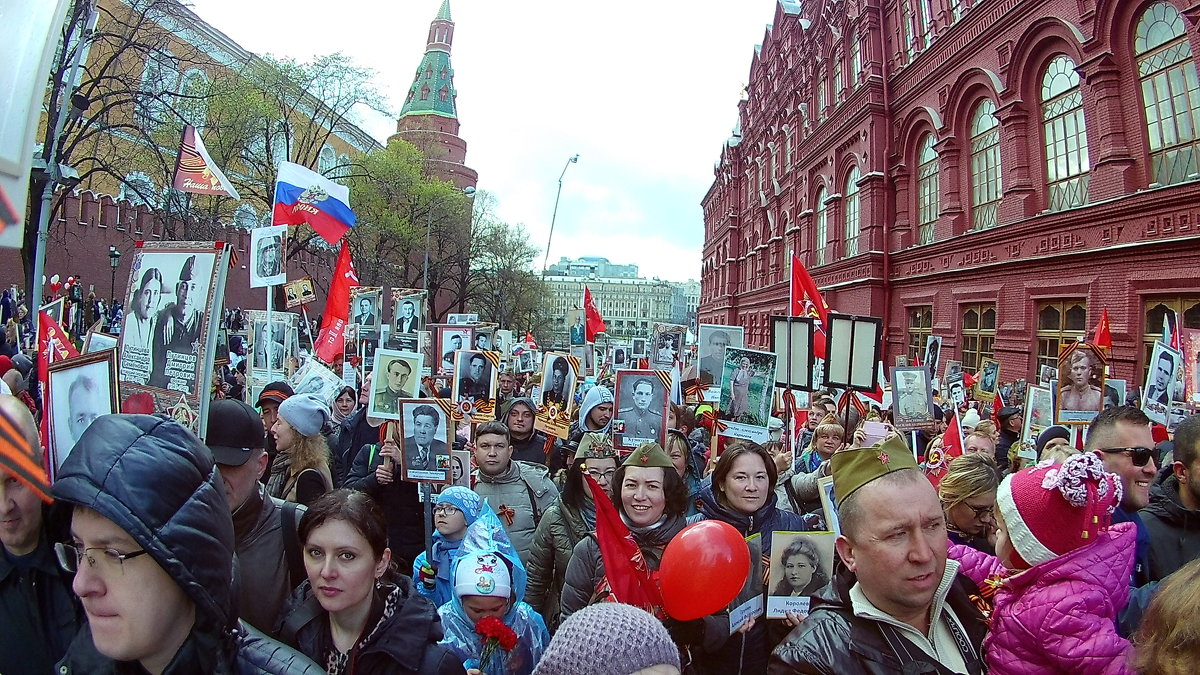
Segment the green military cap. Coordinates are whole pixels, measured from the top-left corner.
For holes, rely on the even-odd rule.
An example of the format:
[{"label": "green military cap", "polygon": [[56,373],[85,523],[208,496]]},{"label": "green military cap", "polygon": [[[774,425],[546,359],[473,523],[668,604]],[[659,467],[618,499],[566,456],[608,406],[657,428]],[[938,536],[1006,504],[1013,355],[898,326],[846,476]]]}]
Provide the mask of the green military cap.
[{"label": "green military cap", "polygon": [[638,446],[636,450],[623,462],[621,466],[661,467],[675,469],[669,457],[660,445],[655,442],[645,442]]},{"label": "green military cap", "polygon": [[889,473],[903,469],[918,468],[912,453],[898,435],[892,434],[880,442],[867,447],[835,453],[831,461],[831,472],[833,479],[835,498],[839,504],[847,497],[863,486]]},{"label": "green military cap", "polygon": [[611,440],[607,434],[593,432],[584,434],[579,442],[576,459],[616,459],[616,453]]}]

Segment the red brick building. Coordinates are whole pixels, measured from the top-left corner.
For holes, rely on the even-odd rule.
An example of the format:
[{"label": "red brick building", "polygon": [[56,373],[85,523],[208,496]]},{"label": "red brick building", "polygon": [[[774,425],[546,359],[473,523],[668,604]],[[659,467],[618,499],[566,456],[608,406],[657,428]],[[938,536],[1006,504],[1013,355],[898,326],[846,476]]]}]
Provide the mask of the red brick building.
[{"label": "red brick building", "polygon": [[1038,363],[1053,363],[1060,344],[1094,329],[1103,307],[1110,313],[1116,376],[1141,382],[1149,346],[1160,333],[1165,311],[1179,311],[1186,327],[1200,328],[1200,90],[1195,59],[1200,50],[1200,1],[1190,0],[820,0],[781,3],[754,57],[734,133],[721,150],[712,187],[703,199],[705,226],[701,322],[742,324],[749,344],[768,346],[770,317],[787,309],[789,250],[797,251],[832,309],[885,319],[886,364],[902,353],[914,356],[928,334],[944,336],[943,353],[973,369],[982,357],[1001,360],[1002,379],[1035,378]]}]

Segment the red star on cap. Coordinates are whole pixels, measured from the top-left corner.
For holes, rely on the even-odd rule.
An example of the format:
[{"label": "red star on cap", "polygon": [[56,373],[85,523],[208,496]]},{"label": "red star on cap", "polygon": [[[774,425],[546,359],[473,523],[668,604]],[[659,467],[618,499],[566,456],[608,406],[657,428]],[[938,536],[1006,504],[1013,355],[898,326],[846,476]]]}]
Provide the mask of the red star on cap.
[{"label": "red star on cap", "polygon": [[641,456],[639,461],[644,462],[642,463],[648,462],[648,458],[649,459],[647,454],[643,453],[643,455]]},{"label": "red star on cap", "polygon": [[886,464],[891,460],[886,452],[881,452],[878,459],[881,463]]}]

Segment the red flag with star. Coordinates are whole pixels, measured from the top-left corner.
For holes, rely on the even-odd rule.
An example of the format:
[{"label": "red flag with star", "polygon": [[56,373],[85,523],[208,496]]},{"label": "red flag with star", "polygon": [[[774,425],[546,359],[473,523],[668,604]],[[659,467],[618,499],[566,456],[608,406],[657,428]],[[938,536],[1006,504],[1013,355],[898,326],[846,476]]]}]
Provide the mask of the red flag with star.
[{"label": "red flag with star", "polygon": [[316,353],[319,359],[327,363],[333,363],[337,357],[344,353],[344,329],[349,319],[350,289],[359,285],[358,277],[354,268],[348,243],[343,239],[327,298],[320,332],[316,347]]},{"label": "red flag with star", "polygon": [[586,341],[590,343],[594,342],[596,334],[607,331],[607,327],[597,307],[589,288],[585,286],[585,292],[584,305],[586,320],[585,325]]},{"label": "red flag with star", "polygon": [[946,474],[953,459],[962,455],[964,451],[965,443],[957,410],[949,420],[946,431],[943,435],[943,442],[942,447],[931,451],[926,459],[926,475],[935,488],[939,486],[941,480]]},{"label": "red flag with star", "polygon": [[815,358],[826,358],[826,334],[824,326],[828,324],[828,308],[811,276],[793,251],[791,265],[790,298],[789,316],[809,316],[816,320],[813,349]]}]

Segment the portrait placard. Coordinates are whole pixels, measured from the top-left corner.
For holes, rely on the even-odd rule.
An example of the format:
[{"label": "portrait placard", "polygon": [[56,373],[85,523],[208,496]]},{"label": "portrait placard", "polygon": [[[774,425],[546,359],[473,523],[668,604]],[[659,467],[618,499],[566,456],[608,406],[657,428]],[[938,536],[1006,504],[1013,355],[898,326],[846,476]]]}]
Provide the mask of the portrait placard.
[{"label": "portrait placard", "polygon": [[260,310],[249,310],[247,314],[250,330],[250,368],[257,373],[269,375],[271,379],[280,379],[293,373],[293,363],[296,356],[295,335],[298,323],[298,315],[287,312],[272,312],[269,325],[267,321],[267,312]]},{"label": "portrait placard", "polygon": [[961,361],[955,360],[945,360],[945,372],[943,377],[943,381],[948,381],[951,376],[957,374],[961,374],[962,370]]},{"label": "portrait placard", "polygon": [[1056,423],[1077,425],[1090,423],[1102,409],[1107,358],[1102,349],[1090,344],[1074,342],[1060,348],[1058,363],[1059,387],[1056,393]]},{"label": "portrait placard", "polygon": [[538,402],[538,409],[535,415],[535,429],[559,438],[567,438],[573,411],[575,406],[574,393],[581,365],[576,359],[565,354],[554,352],[548,352],[543,355],[542,368],[542,381]]},{"label": "portrait placard", "polygon": [[569,346],[586,345],[586,332],[584,322],[584,311],[580,308],[572,308],[567,311],[566,324],[568,328]]},{"label": "portrait placard", "polygon": [[929,370],[924,366],[918,367],[893,368],[891,376],[893,420],[896,430],[907,433],[915,430],[932,429],[934,425],[934,410],[935,404],[929,379]]},{"label": "portrait placard", "polygon": [[360,338],[369,338],[377,340],[380,338],[382,288],[378,287],[351,287],[350,292],[350,322],[359,326],[358,332]]},{"label": "portrait placard", "polygon": [[435,353],[437,362],[433,369],[435,373],[447,375],[453,374],[455,366],[454,357],[455,353],[460,350],[469,349],[473,343],[474,333],[474,327],[443,324],[430,324],[429,328],[435,333]]},{"label": "portrait placard", "polygon": [[570,354],[574,359],[578,360],[581,365],[580,371],[578,374],[582,377],[593,375],[592,363],[589,354],[590,350],[588,345],[572,345],[570,348]]},{"label": "portrait placard", "polygon": [[451,397],[458,409],[459,414],[475,423],[485,422],[495,418],[497,381],[499,372],[499,354],[495,352],[474,350],[460,350],[455,353],[455,376],[453,381]]},{"label": "portrait placard", "polygon": [[[40,307],[40,311],[44,311],[51,319],[61,327],[66,328],[63,324],[63,318],[65,302],[65,297],[60,297]],[[35,325],[38,322],[34,321]]]},{"label": "portrait placard", "polygon": [[402,403],[407,399],[416,399],[419,395],[419,390],[422,355],[418,353],[377,349],[374,355],[372,386],[367,415],[374,418],[398,420]]},{"label": "portrait placard", "polygon": [[288,225],[258,227],[251,230],[251,245],[249,265],[249,284],[252,289],[283,284],[286,280],[286,271],[284,265],[284,247],[287,236]]},{"label": "portrait placard", "polygon": [[1159,340],[1155,342],[1150,358],[1143,390],[1142,409],[1151,420],[1165,426],[1169,420],[1169,409],[1171,402],[1179,398],[1175,395],[1176,383],[1183,361],[1183,354]]},{"label": "portrait placard", "polygon": [[1033,444],[1041,432],[1055,423],[1054,407],[1055,399],[1054,394],[1050,388],[1038,385],[1029,385],[1026,390],[1024,417],[1024,424],[1022,432],[1023,439]]},{"label": "portrait placard", "polygon": [[454,313],[447,316],[447,324],[461,326],[474,324],[479,322],[479,315],[476,313]]},{"label": "portrait placard", "polygon": [[1179,424],[1194,413],[1192,406],[1187,403],[1180,401],[1172,401],[1168,411],[1168,420],[1166,427],[1168,432],[1174,434]]},{"label": "portrait placard", "polygon": [[345,386],[343,378],[316,359],[311,357],[291,378],[291,382],[295,395],[311,394],[319,398],[331,407],[340,390]]},{"label": "portrait placard", "polygon": [[1200,329],[1185,329],[1180,329],[1180,342],[1184,358],[1183,374],[1185,386],[1185,393],[1184,400],[1193,403],[1200,403]]},{"label": "portrait placard", "polygon": [[537,362],[535,353],[527,349],[517,356],[517,372],[524,373],[530,373],[534,372]]},{"label": "portrait placard", "polygon": [[827,358],[825,364],[824,385],[863,391],[874,391],[878,386],[878,369],[881,356],[882,320],[878,318],[830,313],[827,340]]},{"label": "portrait placard", "polygon": [[170,242],[142,243],[134,252],[125,299],[126,312],[118,348],[119,391],[122,411],[167,414],[204,439],[211,378],[228,264],[229,249],[224,242]]},{"label": "portrait placard", "polygon": [[1106,379],[1104,386],[1104,408],[1107,409],[1113,407],[1124,405],[1126,400],[1127,392],[1127,384],[1126,380],[1120,379]]},{"label": "portrait placard", "polygon": [[89,331],[84,341],[84,346],[83,353],[94,353],[116,348],[119,341],[119,336],[96,331]]},{"label": "portrait placard", "polygon": [[730,347],[726,349],[726,357],[723,369],[721,397],[719,404],[719,413],[725,424],[719,435],[762,443],[769,439],[768,425],[774,388],[777,356],[770,352]]},{"label": "portrait placard", "polygon": [[1058,378],[1058,371],[1056,367],[1042,364],[1039,368],[1039,385],[1044,386],[1048,385],[1050,381]]},{"label": "portrait placard", "polygon": [[287,283],[284,286],[287,310],[295,307],[315,301],[316,299],[314,283],[311,277],[304,277]]},{"label": "portrait placard", "polygon": [[699,360],[698,370],[700,382],[712,391],[714,396],[719,397],[720,386],[724,363],[724,352],[727,347],[740,348],[744,346],[744,328],[740,326],[732,326],[708,324],[700,324],[698,336]]},{"label": "portrait placard", "polygon": [[412,399],[400,401],[400,419],[403,437],[399,444],[401,451],[401,480],[414,482],[445,483],[450,482],[453,426],[450,422],[448,413],[433,399]]},{"label": "portrait placard", "polygon": [[773,533],[766,610],[766,618],[786,618],[787,613],[808,614],[810,599],[831,580],[834,561],[834,545],[837,535],[832,532],[790,532],[778,531]]},{"label": "portrait placard", "polygon": [[983,359],[981,366],[980,376],[973,388],[974,398],[981,401],[990,402],[994,400],[999,386],[999,379],[1000,365],[998,361],[991,359]]},{"label": "portrait placard", "polygon": [[492,350],[500,353],[503,361],[511,358],[514,344],[512,331],[507,329],[496,329],[493,335]]},{"label": "portrait placard", "polygon": [[95,419],[103,415],[121,412],[118,399],[117,350],[111,349],[52,362],[48,370],[46,400],[54,403],[43,407],[50,438],[46,439],[51,458],[51,482],[56,478],[57,470],[72,451],[80,437]]},{"label": "portrait placard", "polygon": [[471,488],[471,483],[472,465],[473,457],[471,451],[464,449],[462,450],[451,450],[451,485],[456,485],[468,488]]},{"label": "portrait placard", "polygon": [[394,299],[393,310],[392,333],[396,335],[412,335],[424,329],[424,321],[426,296],[424,292],[411,293],[396,295],[397,290],[406,291],[411,289],[392,289]]},{"label": "portrait placard", "polygon": [[629,367],[630,359],[630,345],[626,344],[613,344],[611,347],[611,352],[608,358],[614,370],[620,370]]},{"label": "portrait placard", "polygon": [[651,344],[652,352],[649,357],[651,366],[660,369],[666,369],[672,367],[677,359],[681,359],[685,343],[686,326],[674,324],[660,323],[653,323],[653,340]]},{"label": "portrait placard", "polygon": [[931,377],[935,377],[939,367],[943,337],[931,335],[927,336],[922,365],[926,367]]},{"label": "portrait placard", "polygon": [[837,535],[841,535],[840,522],[838,514],[838,508],[835,496],[832,476],[826,476],[818,479],[818,490],[823,509],[824,519],[828,529]]},{"label": "portrait placard", "polygon": [[616,449],[633,451],[643,442],[654,442],[664,445],[666,436],[671,375],[669,371],[624,369],[616,373],[615,386],[614,415],[611,422],[611,430]]},{"label": "portrait placard", "polygon": [[473,342],[474,346],[467,348],[479,351],[494,351],[494,341],[493,337],[495,329],[490,327],[484,327],[476,327]]},{"label": "portrait placard", "polygon": [[811,392],[814,388],[812,378],[814,358],[813,341],[815,326],[813,319],[809,317],[772,316],[772,349],[777,357],[777,379],[776,386]]}]

